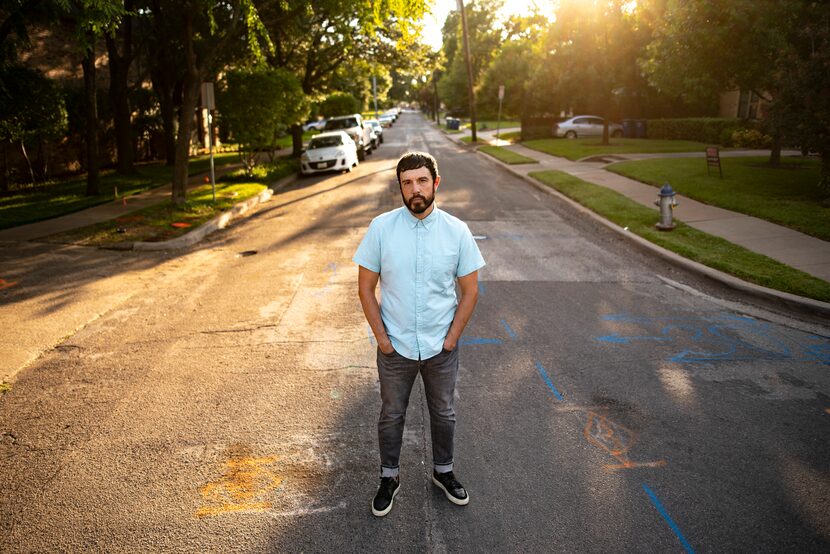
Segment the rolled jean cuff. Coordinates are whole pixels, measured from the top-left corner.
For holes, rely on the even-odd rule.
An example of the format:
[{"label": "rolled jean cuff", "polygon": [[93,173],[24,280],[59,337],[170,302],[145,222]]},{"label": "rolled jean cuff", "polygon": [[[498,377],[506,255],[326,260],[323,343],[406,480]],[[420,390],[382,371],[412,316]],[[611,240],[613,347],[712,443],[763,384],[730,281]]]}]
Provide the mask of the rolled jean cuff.
[{"label": "rolled jean cuff", "polygon": [[434,464],[434,469],[436,473],[446,473],[452,471],[453,471],[453,462],[448,462],[450,463],[442,464]]},{"label": "rolled jean cuff", "polygon": [[399,467],[390,468],[392,467],[381,466],[381,478],[392,477],[398,477],[399,473]]}]

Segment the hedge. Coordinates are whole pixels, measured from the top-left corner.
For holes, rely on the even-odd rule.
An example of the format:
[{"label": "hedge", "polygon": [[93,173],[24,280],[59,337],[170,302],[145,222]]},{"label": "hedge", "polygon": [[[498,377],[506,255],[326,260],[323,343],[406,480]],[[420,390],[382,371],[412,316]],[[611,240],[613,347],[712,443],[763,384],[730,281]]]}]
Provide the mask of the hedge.
[{"label": "hedge", "polygon": [[521,141],[537,139],[549,138],[553,137],[553,128],[556,123],[563,119],[559,117],[549,116],[524,116],[521,120]]},{"label": "hedge", "polygon": [[652,139],[675,140],[687,140],[727,146],[732,146],[732,134],[738,130],[755,128],[755,124],[750,121],[734,118],[683,118],[681,119],[650,119],[647,123],[647,138]]}]

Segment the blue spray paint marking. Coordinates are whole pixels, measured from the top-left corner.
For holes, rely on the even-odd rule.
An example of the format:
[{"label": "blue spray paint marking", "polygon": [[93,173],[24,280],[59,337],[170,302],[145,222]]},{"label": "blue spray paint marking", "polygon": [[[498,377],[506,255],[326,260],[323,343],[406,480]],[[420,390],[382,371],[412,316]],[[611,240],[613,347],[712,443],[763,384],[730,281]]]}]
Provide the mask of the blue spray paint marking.
[{"label": "blue spray paint marking", "polygon": [[313,296],[319,297],[325,294],[331,286],[337,271],[337,264],[332,262],[326,266],[326,271],[332,272],[330,276],[326,283],[320,291],[313,293]]},{"label": "blue spray paint marking", "polygon": [[368,339],[370,343],[371,346],[375,346],[376,344],[375,338],[372,331],[371,327],[370,327],[367,322],[366,328],[367,328]]},{"label": "blue spray paint marking", "polygon": [[537,361],[536,366],[540,374],[545,382],[556,398],[560,401],[564,401],[564,399],[552,382],[548,376],[548,375],[541,363]]},{"label": "blue spray paint marking", "polygon": [[657,327],[657,332],[652,335],[639,334],[628,336],[617,333],[594,338],[602,343],[629,344],[636,341],[652,341],[669,343],[685,339],[700,345],[685,349],[668,357],[671,362],[691,364],[708,364],[723,362],[764,360],[768,361],[791,360],[817,362],[830,366],[830,339],[809,334],[806,340],[783,335],[777,326],[748,317],[724,313],[706,318],[684,317],[638,317],[623,313],[603,316],[603,320],[635,325],[641,327]]},{"label": "blue spray paint marking", "polygon": [[652,503],[680,541],[687,553],[694,554],[694,550],[685,538],[677,525],[668,513],[654,493],[647,485],[642,484],[642,487],[649,497]]},{"label": "blue spray paint marking", "polygon": [[468,337],[462,337],[458,344],[463,345],[470,345],[493,344],[502,344],[502,339],[490,338]]},{"label": "blue spray paint marking", "polygon": [[503,318],[500,322],[507,332],[511,339],[515,340],[517,339],[517,335]]}]

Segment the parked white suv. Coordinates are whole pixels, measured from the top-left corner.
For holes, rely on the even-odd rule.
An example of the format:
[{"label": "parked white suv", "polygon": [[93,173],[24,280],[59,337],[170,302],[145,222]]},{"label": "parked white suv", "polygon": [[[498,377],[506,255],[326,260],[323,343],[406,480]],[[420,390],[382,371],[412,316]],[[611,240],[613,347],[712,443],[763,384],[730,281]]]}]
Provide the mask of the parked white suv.
[{"label": "parked white suv", "polygon": [[352,139],[355,143],[357,147],[358,158],[362,161],[366,155],[372,153],[372,132],[371,127],[365,124],[360,114],[350,114],[352,115],[334,117],[327,119],[324,131],[334,131],[341,130],[346,132]]}]

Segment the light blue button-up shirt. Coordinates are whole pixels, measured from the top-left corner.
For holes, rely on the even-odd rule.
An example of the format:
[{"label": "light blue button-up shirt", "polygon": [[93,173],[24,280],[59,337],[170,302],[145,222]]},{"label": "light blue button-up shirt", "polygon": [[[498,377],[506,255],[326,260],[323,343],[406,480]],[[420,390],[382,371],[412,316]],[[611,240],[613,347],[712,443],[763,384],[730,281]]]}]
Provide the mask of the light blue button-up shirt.
[{"label": "light blue button-up shirt", "polygon": [[380,274],[381,294],[380,310],[383,323],[394,348],[400,355],[413,360],[425,360],[440,353],[458,304],[455,284],[456,278],[470,274],[484,266],[485,262],[467,225],[457,218],[435,207],[423,221],[415,217],[404,207],[380,215],[372,221],[364,238],[353,257],[354,262],[373,272]]}]

